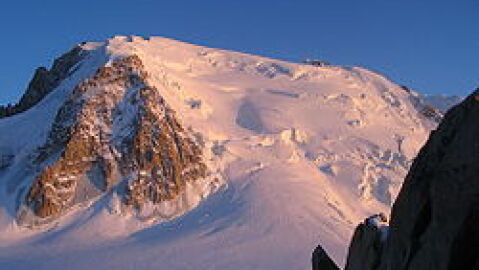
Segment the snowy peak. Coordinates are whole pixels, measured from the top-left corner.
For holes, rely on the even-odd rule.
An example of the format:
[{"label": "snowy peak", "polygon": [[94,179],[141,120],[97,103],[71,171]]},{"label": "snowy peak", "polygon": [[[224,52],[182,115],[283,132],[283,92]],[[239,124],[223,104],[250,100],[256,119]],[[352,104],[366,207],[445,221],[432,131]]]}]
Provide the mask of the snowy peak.
[{"label": "snowy peak", "polygon": [[[337,263],[344,262],[346,246],[356,224],[366,216],[379,212],[388,212],[414,157],[442,114],[435,109],[429,110],[417,93],[405,90],[382,76],[365,69],[290,63],[258,56],[198,46],[163,38],[116,37],[103,42],[91,42],[80,45],[83,57],[66,72],[66,76],[34,106],[22,113],[0,119],[0,212],[0,233],[0,248],[3,243],[9,247],[3,254],[20,251],[39,252],[27,244],[40,239],[48,252],[63,254],[80,242],[86,246],[96,244],[98,253],[88,255],[97,263],[96,268],[112,268],[99,257],[111,251],[103,246],[105,242],[118,244],[114,251],[118,268],[133,263],[144,270],[160,264],[171,269],[181,269],[185,265],[194,265],[201,269],[301,269],[309,267],[310,252],[319,242]],[[182,263],[166,251],[182,250]],[[77,263],[79,268],[91,268],[89,259]],[[64,256],[55,256],[55,260],[62,266]],[[142,256],[127,256],[140,249]],[[214,249],[216,254],[203,252]]]},{"label": "snowy peak", "polygon": [[[32,214],[45,221],[57,217],[76,204],[85,203],[105,194],[113,189],[120,195],[125,205],[134,207],[142,216],[155,214],[150,208],[148,214],[144,210],[146,204],[159,205],[166,202],[171,203],[192,183],[207,178],[208,169],[203,160],[202,150],[190,132],[185,130],[176,119],[174,111],[168,106],[155,88],[148,86],[147,75],[139,58],[134,55],[113,62],[108,66],[99,69],[95,76],[78,85],[58,112],[45,144],[38,148],[33,164],[38,172],[25,199],[26,208],[22,208],[19,214],[19,220],[23,223],[30,223]],[[181,200],[176,203],[178,208],[166,213],[160,213],[164,216],[175,216],[185,211],[189,202]],[[200,190],[198,196],[203,196],[206,191]],[[213,186],[220,181],[215,177]]]}]

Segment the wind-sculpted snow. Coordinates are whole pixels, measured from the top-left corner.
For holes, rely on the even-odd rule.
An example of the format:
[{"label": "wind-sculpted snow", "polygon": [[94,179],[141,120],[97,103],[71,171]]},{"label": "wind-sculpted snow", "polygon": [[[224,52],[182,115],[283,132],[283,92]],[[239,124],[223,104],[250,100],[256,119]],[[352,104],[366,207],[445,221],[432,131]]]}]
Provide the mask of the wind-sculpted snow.
[{"label": "wind-sculpted snow", "polygon": [[[311,251],[319,243],[339,265],[344,264],[346,248],[356,224],[371,214],[389,211],[413,158],[436,123],[415,101],[416,92],[408,91],[377,74],[364,69],[296,64],[239,53],[202,47],[162,38],[116,37],[104,42],[80,45],[88,52],[79,68],[36,106],[22,114],[0,120],[0,149],[8,161],[0,170],[0,232],[0,266],[21,268],[56,269],[68,264],[72,269],[309,269]],[[23,225],[44,224],[32,230],[18,225],[15,220]],[[116,69],[128,61],[141,64]],[[19,131],[23,136],[14,141]]]}]

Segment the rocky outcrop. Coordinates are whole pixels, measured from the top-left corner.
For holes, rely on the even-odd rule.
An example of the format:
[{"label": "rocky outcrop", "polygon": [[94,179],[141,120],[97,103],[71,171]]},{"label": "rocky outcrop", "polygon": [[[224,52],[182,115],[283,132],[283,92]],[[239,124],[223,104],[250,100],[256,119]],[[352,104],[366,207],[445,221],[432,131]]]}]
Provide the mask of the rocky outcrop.
[{"label": "rocky outcrop", "polygon": [[45,67],[41,67],[37,68],[32,79],[29,84],[25,92],[18,103],[14,105],[0,106],[0,118],[14,115],[20,113],[29,109],[39,102],[66,78],[75,71],[75,67],[83,58],[86,52],[79,46],[77,46],[68,52],[55,60],[50,70]]},{"label": "rocky outcrop", "polygon": [[477,248],[479,244],[478,229],[473,227],[478,225],[477,220],[479,213],[479,171],[476,166],[479,162],[479,129],[476,122],[479,117],[479,91],[476,91],[459,105],[451,109],[437,129],[431,133],[430,138],[420,152],[413,164],[409,173],[406,178],[401,191],[393,207],[388,245],[383,261],[386,269],[428,269],[447,270],[458,269],[469,270],[479,266],[479,258]]},{"label": "rocky outcrop", "polygon": [[201,146],[194,139],[192,132],[183,128],[176,117],[175,112],[168,106],[158,90],[148,85],[148,77],[140,60],[136,55],[112,62],[111,66],[100,68],[94,77],[83,82],[74,89],[70,97],[58,112],[46,143],[38,150],[34,163],[40,169],[25,199],[25,206],[19,214],[19,220],[23,220],[31,212],[43,222],[62,214],[74,205],[82,203],[112,191],[119,194],[124,204],[140,211],[145,204],[158,204],[165,201],[171,201],[184,193],[188,184],[207,177],[208,171],[203,159]]},{"label": "rocky outcrop", "polygon": [[381,270],[475,270],[479,269],[479,180],[479,127],[477,123],[479,116],[479,89],[478,89],[460,104],[450,109],[437,129],[431,133],[430,137],[414,161],[393,207],[387,240],[382,245],[378,231],[366,224],[361,224],[356,231],[351,246],[346,269]]},{"label": "rocky outcrop", "polygon": [[340,270],[324,250],[321,246],[317,246],[312,255],[312,269],[315,270]]},{"label": "rocky outcrop", "polygon": [[373,270],[378,268],[383,251],[388,229],[387,219],[382,213],[368,218],[356,228],[349,248],[347,261],[345,269],[348,270],[362,270],[364,269]]}]

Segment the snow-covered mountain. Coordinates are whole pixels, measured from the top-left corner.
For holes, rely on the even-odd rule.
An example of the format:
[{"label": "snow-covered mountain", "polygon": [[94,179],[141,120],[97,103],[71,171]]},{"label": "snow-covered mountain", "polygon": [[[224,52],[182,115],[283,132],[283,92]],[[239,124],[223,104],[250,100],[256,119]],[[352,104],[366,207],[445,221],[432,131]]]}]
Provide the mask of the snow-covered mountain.
[{"label": "snow-covered mountain", "polygon": [[73,269],[310,269],[310,253],[319,242],[338,264],[343,264],[347,245],[356,224],[373,213],[388,212],[413,158],[441,117],[441,111],[431,106],[421,95],[398,86],[380,75],[364,69],[289,63],[262,57],[192,45],[164,38],[115,37],[106,41],[80,44],[73,50],[74,60],[65,58],[58,72],[42,70],[42,94],[28,110],[0,120],[0,265],[2,269],[62,269],[66,266]]}]

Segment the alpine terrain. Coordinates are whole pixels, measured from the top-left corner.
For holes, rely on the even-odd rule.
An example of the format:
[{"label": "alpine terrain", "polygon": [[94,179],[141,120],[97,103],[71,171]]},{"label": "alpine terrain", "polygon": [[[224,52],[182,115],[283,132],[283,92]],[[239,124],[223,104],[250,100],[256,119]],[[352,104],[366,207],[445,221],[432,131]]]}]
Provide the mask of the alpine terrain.
[{"label": "alpine terrain", "polygon": [[[479,219],[478,197],[479,192],[477,163],[478,159],[477,150],[479,134],[476,123],[479,113],[479,88],[462,102],[448,111],[438,128],[434,130],[414,161],[392,209],[390,222],[379,216],[370,217],[356,229],[350,245],[345,270],[408,270],[412,269],[475,270],[479,269],[479,259],[477,255],[479,244],[479,234],[477,230]],[[313,256],[316,260],[317,269],[338,269],[319,247]]]},{"label": "alpine terrain", "polygon": [[319,243],[338,265],[345,265],[347,247],[356,225],[366,217],[379,212],[388,213],[414,157],[449,106],[455,103],[446,97],[427,97],[395,84],[381,75],[362,68],[291,63],[240,53],[197,46],[159,37],[146,38],[118,36],[105,41],[80,44],[54,62],[51,68],[38,68],[19,104],[0,108],[0,257],[0,269],[223,269],[310,269],[311,252]]}]

